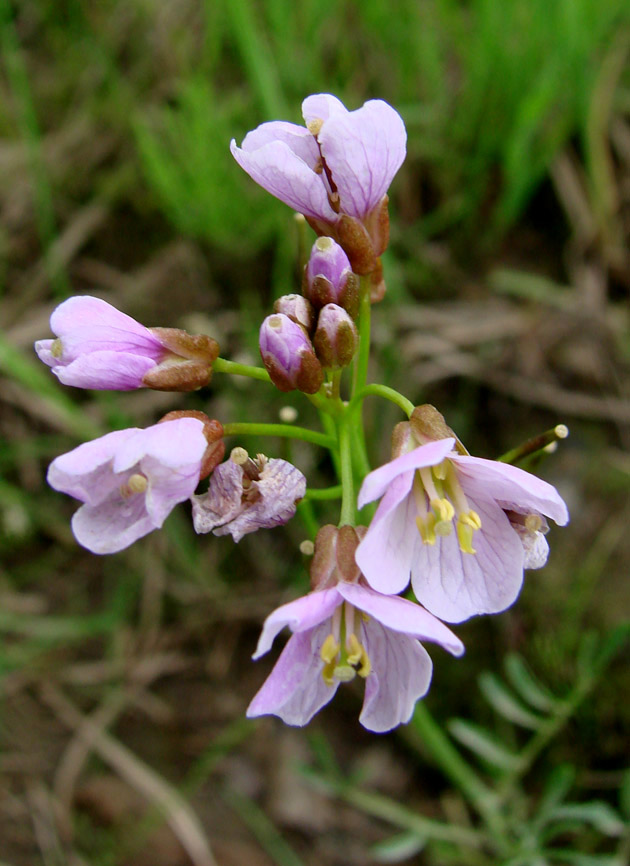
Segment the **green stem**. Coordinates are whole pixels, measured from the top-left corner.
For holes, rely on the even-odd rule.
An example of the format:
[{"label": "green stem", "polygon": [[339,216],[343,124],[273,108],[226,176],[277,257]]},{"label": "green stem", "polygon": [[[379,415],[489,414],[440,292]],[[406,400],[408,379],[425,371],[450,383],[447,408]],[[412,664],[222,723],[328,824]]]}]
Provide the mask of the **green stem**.
[{"label": "green stem", "polygon": [[305,498],[311,500],[327,500],[338,499],[342,497],[342,485],[336,485],[326,488],[307,488]]},{"label": "green stem", "polygon": [[249,422],[233,422],[223,425],[224,436],[239,435],[250,435],[275,436],[293,439],[298,439],[316,444],[328,449],[336,448],[336,439],[329,435],[298,426],[280,424]]},{"label": "green stem", "polygon": [[338,423],[338,433],[341,481],[342,487],[342,501],[339,526],[355,524],[355,505],[354,482],[352,467],[352,453],[350,431],[348,424],[348,416],[340,419]]},{"label": "green stem", "polygon": [[359,324],[359,348],[355,363],[354,378],[352,396],[364,388],[367,382],[368,367],[370,348],[371,313],[370,287],[369,276],[361,276]]},{"label": "green stem", "polygon": [[361,405],[365,397],[372,395],[381,397],[397,405],[409,418],[415,407],[412,402],[394,389],[384,385],[378,384],[371,384],[362,388],[354,394],[348,405],[348,410],[353,411]]},{"label": "green stem", "polygon": [[244,376],[267,382],[271,381],[269,375],[265,369],[260,367],[238,363],[221,358],[217,358],[212,365],[213,372],[223,373],[227,373]]},{"label": "green stem", "polygon": [[429,711],[424,701],[420,701],[416,705],[413,717],[413,725],[441,769],[459,789],[471,805],[481,816],[498,845],[507,846],[503,819],[498,809],[497,799],[493,791],[482,782],[446,736],[441,726],[438,725]]},{"label": "green stem", "polygon": [[556,427],[530,439],[499,457],[497,461],[512,464],[516,463],[527,457],[537,453],[549,446],[565,438],[569,435],[569,431],[565,424],[558,424]]}]

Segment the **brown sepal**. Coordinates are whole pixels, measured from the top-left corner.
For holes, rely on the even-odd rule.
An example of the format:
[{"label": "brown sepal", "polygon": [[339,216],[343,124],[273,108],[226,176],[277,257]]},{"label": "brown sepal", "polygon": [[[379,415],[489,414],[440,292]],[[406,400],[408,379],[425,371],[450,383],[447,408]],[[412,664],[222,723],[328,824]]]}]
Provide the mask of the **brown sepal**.
[{"label": "brown sepal", "polygon": [[156,327],[149,329],[168,350],[181,357],[190,360],[205,361],[211,364],[218,357],[220,349],[217,341],[206,335],[191,335],[181,329]]},{"label": "brown sepal", "polygon": [[183,360],[169,359],[148,371],[143,377],[142,381],[145,386],[154,390],[174,392],[188,392],[207,386],[211,380],[212,374],[212,367],[206,362],[191,360]]},{"label": "brown sepal", "polygon": [[313,352],[307,351],[301,357],[301,363],[297,378],[297,388],[304,393],[309,394],[314,394],[320,389],[324,379],[324,372],[321,364]]},{"label": "brown sepal", "polygon": [[222,425],[217,419],[211,419],[204,413],[198,410],[173,410],[161,418],[158,423],[190,417],[203,422],[203,433],[208,443],[206,450],[202,458],[200,469],[200,481],[208,477],[216,466],[222,461],[225,454],[224,430]]},{"label": "brown sepal", "polygon": [[375,256],[380,256],[387,249],[389,242],[389,224],[388,197],[386,194],[374,209],[365,217],[364,224],[371,239]]},{"label": "brown sepal", "polygon": [[376,256],[371,238],[363,224],[358,219],[343,213],[335,225],[335,235],[338,242],[344,250],[350,261],[352,269],[356,274],[366,275],[372,272],[376,266]]},{"label": "brown sepal", "polygon": [[460,454],[465,455],[469,453],[451,428],[447,425],[443,416],[436,408],[429,404],[424,404],[415,408],[410,417],[409,421],[415,436],[420,444],[452,437],[456,440],[456,449]]},{"label": "brown sepal", "polygon": [[333,587],[341,581],[351,583],[358,582],[360,571],[355,559],[356,549],[365,532],[365,527],[354,527],[347,525],[339,527],[330,524],[321,527],[316,536],[314,553],[310,568],[311,585],[313,590],[321,590]]}]

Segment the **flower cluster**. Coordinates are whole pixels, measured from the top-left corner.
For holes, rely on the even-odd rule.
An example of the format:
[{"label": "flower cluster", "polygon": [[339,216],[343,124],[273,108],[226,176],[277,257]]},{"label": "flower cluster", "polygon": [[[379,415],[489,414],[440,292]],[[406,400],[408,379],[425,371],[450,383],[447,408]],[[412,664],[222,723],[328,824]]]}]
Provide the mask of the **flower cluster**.
[{"label": "flower cluster", "polygon": [[[55,338],[36,342],[36,352],[63,384],[92,389],[190,391],[208,386],[215,372],[249,376],[285,392],[301,390],[315,406],[323,419],[323,432],[286,424],[222,423],[197,410],[171,411],[151,427],[112,431],[55,459],[47,472],[50,485],[82,502],[71,523],[77,541],[96,554],[116,553],[162,525],[174,506],[189,500],[197,534],[230,535],[236,543],[249,533],[288,522],[302,499],[342,499],[338,525],[324,524],[311,544],[311,591],[271,613],[266,619],[254,657],[264,655],[285,625],[292,633],[273,670],[246,710],[251,717],[274,713],[290,725],[304,725],[333,698],[341,683],[365,680],[361,725],[380,733],[407,722],[432,680],[432,660],[421,642],[436,643],[457,657],[464,645],[443,621],[456,624],[474,615],[498,613],[513,603],[521,588],[524,569],[543,567],[547,558],[547,517],[562,526],[569,520],[566,506],[553,486],[511,464],[470,456],[438,411],[427,405],[416,407],[404,396],[378,384],[368,385],[370,304],[381,299],[386,288],[380,258],[389,242],[388,189],[405,156],[406,136],[403,121],[394,109],[378,99],[350,112],[331,94],[309,96],[302,105],[305,127],[282,121],[264,123],[230,148],[236,160],[261,186],[302,214],[317,235],[296,291],[280,297],[260,326],[259,345],[263,368],[222,360],[216,340],[169,327],[146,327],[100,299],[86,296],[68,299],[55,310],[50,321]],[[225,437],[242,434],[295,437],[329,449],[340,484],[324,491],[308,491],[304,474],[288,461],[234,447],[225,461]],[[391,461],[368,473],[360,407],[367,393],[378,394],[403,408],[408,418],[394,428]],[[380,499],[369,526],[359,525],[359,510]],[[209,479],[206,491],[197,492],[202,480]],[[351,384],[343,379],[351,367]]]}]

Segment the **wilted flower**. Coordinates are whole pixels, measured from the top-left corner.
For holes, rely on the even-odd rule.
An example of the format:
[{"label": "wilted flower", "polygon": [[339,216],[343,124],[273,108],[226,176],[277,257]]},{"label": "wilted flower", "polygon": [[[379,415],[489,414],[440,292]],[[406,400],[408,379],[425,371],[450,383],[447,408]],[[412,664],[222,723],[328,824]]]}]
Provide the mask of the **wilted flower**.
[{"label": "wilted flower", "polygon": [[[417,700],[427,693],[432,673],[432,661],[419,640],[435,641],[456,656],[463,652],[463,644],[444,624],[420,606],[402,598],[382,595],[360,584],[358,572],[352,580],[339,579],[336,584],[322,588],[277,609],[266,620],[253,658],[258,658],[268,651],[278,633],[287,625],[293,633],[273,670],[247,709],[248,717],[270,714],[279,716],[286,724],[301,726],[307,724],[314,715],[333,698],[340,683],[350,681],[357,675],[365,679],[365,696],[359,720],[364,727],[375,732],[384,732],[409,721]],[[316,542],[316,554],[322,531],[329,543],[333,542],[334,532],[326,533],[331,527],[323,527]],[[352,528],[343,526],[338,533]]]},{"label": "wilted flower", "polygon": [[568,522],[567,507],[555,488],[537,477],[511,465],[458,453],[454,435],[427,442],[426,416],[440,419],[433,427],[449,432],[440,415],[431,407],[421,407],[413,413],[410,423],[399,424],[395,433],[395,458],[366,477],[359,494],[359,507],[381,497],[379,507],[357,552],[357,561],[370,585],[380,592],[399,593],[411,581],[417,600],[438,617],[456,623],[476,614],[501,612],[516,599],[522,584],[524,567],[539,567],[542,563],[542,546],[547,544],[539,533],[545,527],[543,514],[562,526]]},{"label": "wilted flower", "polygon": [[212,531],[216,535],[231,534],[236,543],[246,534],[262,528],[271,528],[285,523],[294,516],[297,502],[304,497],[306,489],[306,479],[298,469],[287,461],[258,455],[253,460],[242,447],[232,450],[231,459],[218,466],[212,474],[208,492],[192,498],[194,527],[197,533],[206,533]]},{"label": "wilted flower", "polygon": [[282,121],[265,123],[247,134],[240,149],[232,140],[230,150],[242,168],[266,190],[305,216],[317,234],[333,236],[346,251],[356,273],[369,274],[377,267],[377,259],[387,246],[389,234],[386,193],[406,154],[406,132],[402,119],[392,107],[380,100],[371,100],[355,111],[348,111],[337,98],[329,94],[317,94],[306,98],[301,106],[306,127]]},{"label": "wilted flower", "polygon": [[219,347],[215,340],[205,335],[192,336],[181,330],[172,328],[147,328],[101,299],[89,296],[69,298],[56,308],[49,323],[57,338],[36,341],[35,349],[40,359],[49,366],[63,384],[99,390],[130,390],[147,386],[157,390],[188,391],[208,384],[212,374],[212,362],[218,357]]},{"label": "wilted flower", "polygon": [[259,331],[259,343],[262,360],[274,385],[283,392],[298,389],[309,394],[317,393],[324,379],[322,367],[314,352],[312,343],[302,327],[282,313],[276,313],[265,318]]},{"label": "wilted flower", "polygon": [[209,443],[204,433],[204,422],[197,417],[183,417],[159,423],[146,429],[132,428],[113,432],[80,446],[54,460],[49,468],[47,479],[51,486],[80,500],[84,503],[73,516],[72,528],[77,541],[93,553],[114,553],[127,547],[137,539],[160,527],[175,505],[190,498],[199,482],[207,449],[216,447],[216,443]]}]

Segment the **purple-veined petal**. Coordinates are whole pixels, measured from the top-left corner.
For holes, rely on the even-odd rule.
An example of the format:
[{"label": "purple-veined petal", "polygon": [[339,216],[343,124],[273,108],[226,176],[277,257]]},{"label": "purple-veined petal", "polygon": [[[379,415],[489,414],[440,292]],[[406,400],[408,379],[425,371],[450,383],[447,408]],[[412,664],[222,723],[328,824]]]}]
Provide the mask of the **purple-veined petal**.
[{"label": "purple-veined petal", "polygon": [[246,134],[241,146],[241,150],[251,153],[270,143],[277,141],[284,142],[295,155],[305,162],[310,169],[314,171],[320,157],[319,149],[315,138],[305,127],[283,121],[271,121],[263,124]]},{"label": "purple-veined petal", "polygon": [[[52,365],[52,371],[63,385],[98,390],[132,390],[143,386],[142,379],[149,370],[156,366],[156,362],[149,357],[113,351],[97,351],[87,355],[81,355],[66,366]],[[40,359],[46,360],[40,353]]]},{"label": "purple-veined petal", "polygon": [[121,444],[116,453],[113,466],[115,472],[122,472],[139,463],[148,454],[158,463],[165,467],[176,468],[189,465],[202,459],[207,446],[207,441],[203,433],[203,422],[196,418],[184,417],[157,424],[139,431],[135,437],[131,437]]},{"label": "purple-veined petal", "polygon": [[126,548],[139,538],[154,530],[156,526],[146,512],[144,495],[131,496],[127,499],[113,495],[106,501],[97,506],[83,505],[72,517],[72,530],[78,542],[93,553],[100,554],[111,554]]},{"label": "purple-veined petal", "polygon": [[522,512],[527,508],[550,517],[559,525],[565,525],[569,519],[567,507],[557,491],[552,485],[532,474],[512,465],[476,457],[456,455],[452,458],[457,467],[459,478],[465,493],[474,497],[480,495],[485,498],[491,497],[505,504],[505,508],[512,508]]},{"label": "purple-veined petal", "polygon": [[48,471],[47,480],[50,486],[82,501],[95,505],[107,498],[110,491],[120,486],[121,481],[112,473],[111,464],[117,449],[126,441],[140,432],[138,428],[130,428],[125,430],[115,431],[97,439],[84,443],[71,451],[58,457],[51,463]]},{"label": "purple-veined petal", "polygon": [[428,654],[418,641],[405,635],[385,629],[375,620],[371,620],[363,626],[363,641],[372,665],[372,671],[366,679],[363,707],[359,720],[366,729],[382,734],[410,720],[416,701],[425,695],[429,688],[432,672],[432,663]]},{"label": "purple-veined petal", "polygon": [[455,443],[455,438],[448,438],[423,445],[392,460],[368,474],[364,480],[358,496],[358,505],[361,509],[365,504],[381,497],[395,477],[421,467],[437,465],[451,452]]},{"label": "purple-veined petal", "polygon": [[336,588],[314,592],[279,607],[266,618],[253,658],[257,659],[270,649],[275,638],[286,625],[295,633],[304,631],[318,625],[330,617],[342,600]]},{"label": "purple-veined petal", "polygon": [[161,361],[167,352],[158,339],[147,329],[140,325],[141,331],[131,331],[106,325],[100,326],[93,326],[79,327],[63,334],[58,339],[58,349],[61,353],[57,360],[57,365],[66,366],[78,358],[97,352],[109,351],[114,352],[125,352],[130,354],[143,356],[157,362]]},{"label": "purple-veined petal", "polygon": [[435,545],[427,545],[418,537],[412,564],[412,585],[418,601],[431,612],[441,619],[455,623],[463,621],[474,615],[500,612],[510,606],[518,595],[523,581],[523,546],[502,508],[492,500],[468,500],[481,519],[481,529],[474,532],[472,543],[476,554],[461,552],[455,530],[448,536],[438,536]]},{"label": "purple-veined petal", "polygon": [[145,506],[148,514],[156,527],[161,527],[167,517],[176,505],[189,499],[193,494],[199,481],[201,458],[182,465],[177,468],[167,467],[155,460],[156,459],[149,455],[140,461],[138,468],[139,472],[147,477],[148,485],[145,496]]},{"label": "purple-veined petal", "polygon": [[90,296],[78,296],[67,299],[53,311],[50,321],[51,329],[56,335],[62,336],[67,333],[93,328],[109,327],[142,337],[146,335],[148,329],[132,318],[101,299]]},{"label": "purple-veined petal", "polygon": [[[207,493],[192,497],[193,520],[195,531],[200,534],[209,532],[235,519],[242,511],[244,507],[242,502],[243,484],[243,470],[232,461],[228,460],[219,465],[212,473]],[[227,534],[230,529],[218,530],[215,534],[220,535]]]},{"label": "purple-veined petal", "polygon": [[333,698],[339,683],[328,686],[324,681],[321,674],[323,664],[320,655],[322,645],[328,634],[327,626],[323,624],[317,627],[293,635],[285,647],[271,673],[248,707],[246,715],[252,717],[271,714],[279,716],[287,725],[302,726],[307,724],[317,712]]},{"label": "purple-veined petal", "polygon": [[406,587],[410,578],[411,563],[416,540],[419,536],[415,521],[417,510],[413,498],[409,493],[413,479],[413,472],[409,472],[410,479],[402,474],[392,481],[379,506],[364,537],[357,548],[355,559],[369,584],[377,591],[388,594],[398,593]]},{"label": "purple-veined petal", "polygon": [[428,611],[419,605],[397,596],[386,596],[356,584],[339,583],[338,590],[345,600],[380,622],[383,626],[421,640],[429,640],[439,644],[455,656],[463,655],[464,646],[460,639],[443,623]]},{"label": "purple-veined petal", "polygon": [[263,188],[295,210],[313,218],[335,223],[338,217],[330,206],[325,186],[320,176],[313,171],[284,141],[273,141],[254,151],[245,151],[239,148],[233,139],[230,146],[232,154],[241,167]]},{"label": "purple-veined petal", "polygon": [[355,111],[344,113],[336,112],[325,122],[318,137],[320,147],[340,196],[342,211],[359,219],[364,217],[382,200],[406,155],[406,131],[401,116],[390,106],[381,100],[371,100]]},{"label": "purple-veined petal", "polygon": [[302,101],[302,114],[306,124],[320,120],[326,122],[330,117],[340,114],[347,114],[348,110],[338,98],[330,94],[313,94]]}]

